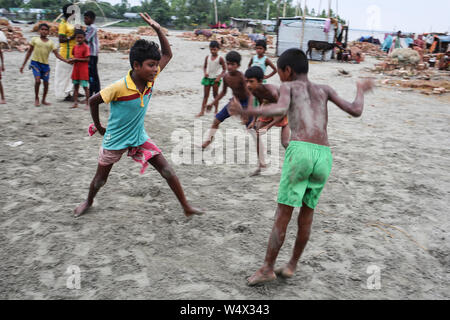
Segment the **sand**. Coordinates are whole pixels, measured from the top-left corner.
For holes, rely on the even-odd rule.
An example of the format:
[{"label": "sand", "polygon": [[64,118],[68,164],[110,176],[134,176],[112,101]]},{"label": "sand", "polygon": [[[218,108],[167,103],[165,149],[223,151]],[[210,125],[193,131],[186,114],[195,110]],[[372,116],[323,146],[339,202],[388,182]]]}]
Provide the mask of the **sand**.
[{"label": "sand", "polygon": [[[248,176],[255,168],[255,164],[174,164],[174,168],[184,187],[188,198],[193,204],[206,210],[206,215],[186,221],[177,201],[165,182],[153,168],[140,176],[139,165],[125,157],[113,169],[106,186],[101,190],[90,213],[76,220],[72,215],[73,209],[86,198],[88,187],[96,169],[100,136],[88,137],[87,128],[92,121],[89,112],[81,108],[69,110],[70,103],[55,100],[51,81],[49,99],[53,106],[33,106],[33,79],[30,71],[18,73],[25,53],[5,52],[6,71],[2,80],[7,96],[7,105],[1,105],[0,130],[0,299],[11,299],[446,299],[450,298],[449,272],[450,138],[450,112],[448,96],[438,97],[380,87],[367,97],[363,116],[355,120],[331,104],[329,108],[329,133],[334,159],[333,171],[315,214],[311,238],[294,277],[254,288],[246,286],[246,278],[262,265],[269,234],[273,224],[280,171],[254,178]],[[146,121],[147,131],[169,160],[178,142],[171,137],[174,131],[184,129],[194,134],[194,117],[199,111],[203,93],[200,83],[208,43],[183,41],[172,32],[170,39],[175,56],[157,82]],[[344,98],[353,99],[357,77],[370,75],[363,70],[376,62],[369,58],[362,65],[342,65],[335,62],[311,63],[310,80],[333,86]],[[101,53],[99,69],[103,87],[124,76],[129,68],[127,56],[121,53]],[[281,265],[289,259],[296,234],[296,214],[291,223],[276,265]],[[71,265],[80,269],[80,289],[69,289],[67,285]],[[368,289],[369,270],[379,270],[380,289]],[[231,118],[224,123],[223,128],[241,129],[239,121]],[[214,115],[210,114],[200,119],[204,130],[210,126]],[[107,122],[108,106],[101,105],[101,120]],[[250,59],[250,51],[242,51],[244,67]],[[350,77],[338,76],[341,67],[350,72]],[[278,159],[282,165],[284,150],[280,145]],[[50,62],[54,81],[55,59],[52,55]],[[274,77],[269,82],[279,85],[279,79]],[[8,145],[20,141],[24,143],[15,147]]]}]

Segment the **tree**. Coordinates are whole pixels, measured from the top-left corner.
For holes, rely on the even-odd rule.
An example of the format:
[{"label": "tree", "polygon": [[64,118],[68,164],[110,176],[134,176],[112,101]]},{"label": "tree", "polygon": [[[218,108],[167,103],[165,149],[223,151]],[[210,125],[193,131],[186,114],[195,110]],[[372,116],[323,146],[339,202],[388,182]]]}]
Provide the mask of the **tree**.
[{"label": "tree", "polygon": [[154,20],[163,25],[167,24],[171,19],[170,9],[169,5],[166,0],[151,0],[151,2],[148,0],[144,0],[141,5],[141,9],[143,12],[147,12]]},{"label": "tree", "polygon": [[174,22],[175,26],[179,28],[183,28],[184,26],[188,25],[189,22],[187,18],[188,14],[187,0],[172,0],[171,3],[171,9],[172,15],[173,15],[177,18]]}]

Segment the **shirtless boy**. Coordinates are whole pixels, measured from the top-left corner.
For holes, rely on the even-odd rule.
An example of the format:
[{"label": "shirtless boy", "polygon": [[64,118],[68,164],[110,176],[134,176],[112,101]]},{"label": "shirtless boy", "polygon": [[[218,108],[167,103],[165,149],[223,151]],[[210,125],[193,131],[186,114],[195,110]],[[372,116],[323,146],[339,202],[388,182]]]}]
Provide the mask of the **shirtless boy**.
[{"label": "shirtless boy", "polygon": [[[310,82],[308,78],[308,61],[304,52],[298,49],[288,49],[278,60],[278,73],[283,84],[280,88],[280,97],[277,104],[261,109],[244,110],[236,99],[230,104],[230,114],[256,116],[261,115],[274,117],[288,115],[291,132],[290,144],[286,152],[278,194],[278,204],[274,225],[270,236],[264,264],[255,274],[248,279],[248,285],[255,285],[275,280],[278,276],[289,278],[293,276],[299,259],[309,239],[314,211],[318,203],[319,198],[331,171],[332,157],[327,134],[328,110],[328,100],[352,116],[358,117],[362,115],[364,103],[364,94],[373,88],[374,84],[372,80],[358,81],[357,86],[357,94],[353,103],[346,101],[338,96],[335,90],[326,85],[321,85]],[[274,270],[275,262],[286,235],[286,230],[294,209],[301,207],[298,219],[298,231],[292,257],[285,267]]]},{"label": "shirtless boy", "polygon": [[[227,93],[228,86],[232,89],[233,97],[238,100],[243,108],[247,108],[249,104],[251,95],[246,85],[244,75],[239,70],[241,59],[241,55],[235,51],[230,51],[226,56],[226,62],[228,71],[223,78],[224,82],[223,88],[220,94],[215,98],[213,102],[207,105],[207,110],[211,110],[212,106],[218,103]],[[215,133],[223,121],[230,117],[228,110],[228,103],[215,117],[207,139],[202,145],[203,150],[206,148],[212,143]],[[248,128],[252,120],[243,119]]]},{"label": "shirtless boy", "polygon": [[[259,67],[255,66],[248,69],[245,74],[246,83],[249,90],[257,101],[259,105],[263,107],[268,104],[277,103],[279,95],[279,89],[277,86],[269,84],[263,84],[264,75],[263,70]],[[288,126],[288,121],[286,116],[272,118],[270,117],[259,117],[254,119],[256,123],[255,127],[256,131],[257,151],[259,162],[258,169],[250,176],[255,176],[261,174],[261,169],[266,167],[263,157],[263,153],[262,151],[264,146],[260,140],[260,136],[274,126],[281,127],[281,141],[285,149],[288,147],[289,143],[290,130]],[[249,126],[253,128],[253,125]]]}]

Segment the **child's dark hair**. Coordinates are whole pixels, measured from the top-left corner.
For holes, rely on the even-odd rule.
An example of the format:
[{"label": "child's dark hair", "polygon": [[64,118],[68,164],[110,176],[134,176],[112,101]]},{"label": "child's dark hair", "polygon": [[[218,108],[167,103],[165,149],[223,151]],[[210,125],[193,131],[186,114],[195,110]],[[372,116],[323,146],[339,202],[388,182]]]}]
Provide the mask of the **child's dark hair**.
[{"label": "child's dark hair", "polygon": [[70,13],[68,13],[68,8],[74,4],[71,3],[69,3],[67,4],[62,7],[62,11],[65,18],[69,18],[74,12]]},{"label": "child's dark hair", "polygon": [[210,48],[216,48],[220,49],[220,44],[216,41],[211,41],[209,45]]},{"label": "child's dark hair", "polygon": [[96,16],[96,14],[92,11],[88,11],[84,13],[84,16],[93,19],[91,20],[95,20]]},{"label": "child's dark hair", "polygon": [[309,70],[308,60],[306,55],[301,49],[292,48],[287,50],[282,54],[278,60],[277,64],[278,68],[284,71],[288,65],[296,74],[307,74]]},{"label": "child's dark hair", "polygon": [[266,51],[267,49],[267,45],[265,40],[257,40],[255,43],[255,47],[263,47]]},{"label": "child's dark hair", "polygon": [[254,66],[250,68],[245,72],[245,76],[247,79],[254,78],[258,80],[258,81],[262,81],[264,78],[264,73],[262,69],[258,66]]},{"label": "child's dark hair", "polygon": [[38,30],[39,30],[43,27],[47,28],[49,31],[50,28],[48,24],[46,23],[41,23],[40,25],[39,23]]},{"label": "child's dark hair", "polygon": [[158,44],[152,41],[149,41],[142,39],[136,41],[132,48],[130,49],[130,53],[129,57],[132,70],[134,67],[134,62],[138,62],[140,66],[146,60],[155,60],[159,61],[161,58],[161,53]]},{"label": "child's dark hair", "polygon": [[226,61],[229,62],[236,63],[240,65],[241,59],[241,55],[236,51],[230,51],[226,56]]},{"label": "child's dark hair", "polygon": [[81,29],[76,29],[74,33],[76,37],[76,35],[81,35],[85,36],[85,32]]}]

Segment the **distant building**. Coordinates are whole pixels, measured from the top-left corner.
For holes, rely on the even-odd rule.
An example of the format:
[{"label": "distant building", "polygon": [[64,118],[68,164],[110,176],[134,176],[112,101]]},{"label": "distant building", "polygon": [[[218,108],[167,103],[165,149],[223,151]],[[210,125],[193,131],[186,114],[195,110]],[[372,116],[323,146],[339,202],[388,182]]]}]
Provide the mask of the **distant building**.
[{"label": "distant building", "polygon": [[141,16],[137,13],[134,13],[128,12],[123,15],[123,16],[128,19],[139,19],[140,17]]}]

